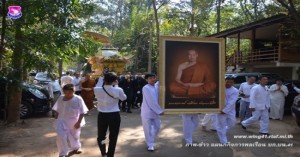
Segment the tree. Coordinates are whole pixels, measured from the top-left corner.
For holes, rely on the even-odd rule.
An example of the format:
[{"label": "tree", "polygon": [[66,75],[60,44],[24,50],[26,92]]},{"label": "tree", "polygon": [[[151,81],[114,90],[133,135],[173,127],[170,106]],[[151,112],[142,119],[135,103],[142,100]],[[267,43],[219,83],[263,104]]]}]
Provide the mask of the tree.
[{"label": "tree", "polygon": [[[15,123],[19,118],[19,107],[21,100],[22,91],[21,90],[21,86],[23,79],[22,75],[29,69],[38,67],[38,69],[43,70],[53,71],[55,65],[59,60],[66,61],[70,60],[79,53],[79,46],[82,40],[80,34],[84,29],[85,27],[80,18],[86,17],[93,12],[94,6],[91,0],[84,1],[72,0],[51,0],[35,1],[13,0],[7,2],[7,5],[18,5],[22,7],[23,16],[19,19],[13,20],[11,25],[5,29],[2,29],[2,35],[4,30],[7,33],[5,37],[5,46],[8,50],[12,50],[11,60],[8,64],[9,67],[6,74],[10,80],[9,89],[9,95],[8,116],[7,123]],[[89,11],[85,9],[89,7]]]}]

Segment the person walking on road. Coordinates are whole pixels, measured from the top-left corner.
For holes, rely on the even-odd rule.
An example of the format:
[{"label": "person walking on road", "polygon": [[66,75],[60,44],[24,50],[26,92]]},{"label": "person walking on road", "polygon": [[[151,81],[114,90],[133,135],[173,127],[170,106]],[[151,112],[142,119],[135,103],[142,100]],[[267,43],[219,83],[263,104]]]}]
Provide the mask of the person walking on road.
[{"label": "person walking on road", "polygon": [[[109,72],[105,74],[104,75],[104,85],[101,87],[96,87],[94,88],[94,92],[98,102],[97,107],[98,113],[99,111],[98,118],[98,136],[97,140],[99,148],[103,157],[114,157],[115,149],[117,142],[120,126],[121,120],[119,112],[120,112],[119,106],[118,104],[119,100],[124,101],[127,97],[122,89],[118,87],[113,86],[118,84],[116,73]],[[109,129],[109,142],[108,151],[106,151],[106,143],[105,145],[106,134]]]},{"label": "person walking on road", "polygon": [[242,121],[242,123],[241,125],[243,129],[245,129],[250,125],[256,122],[256,121],[260,121],[260,128],[259,133],[265,135],[269,135],[269,113],[268,111],[270,107],[270,95],[267,87],[268,79],[268,78],[263,76],[259,79],[260,83],[260,84],[252,88],[250,94],[250,105],[249,107],[252,112],[252,117],[249,118],[249,119]]},{"label": "person walking on road", "polygon": [[148,151],[154,151],[155,147],[155,140],[157,136],[160,129],[161,121],[159,116],[164,114],[164,113],[159,104],[158,95],[158,89],[156,84],[155,86],[156,80],[156,75],[151,73],[145,75],[145,78],[148,83],[148,84],[144,86],[142,90],[143,94],[143,100],[141,110],[141,116],[144,133],[146,141],[148,147]]}]

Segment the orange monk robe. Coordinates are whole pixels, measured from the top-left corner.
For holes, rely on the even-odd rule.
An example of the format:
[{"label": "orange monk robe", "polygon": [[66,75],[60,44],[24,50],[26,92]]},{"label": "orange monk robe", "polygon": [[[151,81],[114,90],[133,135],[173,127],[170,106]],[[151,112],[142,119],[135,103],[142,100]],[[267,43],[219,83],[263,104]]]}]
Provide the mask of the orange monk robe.
[{"label": "orange monk robe", "polygon": [[[83,99],[88,109],[90,110],[94,108],[93,99],[94,101],[94,94],[93,90],[89,91],[83,90],[81,92],[81,96]],[[90,79],[82,83],[82,87],[85,88],[94,88],[96,84],[95,80],[94,79]]]},{"label": "orange monk robe", "polygon": [[205,64],[202,64],[198,63],[194,65],[187,68],[182,71],[181,80],[184,83],[205,83],[201,86],[197,87],[186,87],[176,81],[170,84],[170,90],[173,95],[179,97],[200,98],[209,98],[215,96],[216,84],[213,80],[211,72]]}]

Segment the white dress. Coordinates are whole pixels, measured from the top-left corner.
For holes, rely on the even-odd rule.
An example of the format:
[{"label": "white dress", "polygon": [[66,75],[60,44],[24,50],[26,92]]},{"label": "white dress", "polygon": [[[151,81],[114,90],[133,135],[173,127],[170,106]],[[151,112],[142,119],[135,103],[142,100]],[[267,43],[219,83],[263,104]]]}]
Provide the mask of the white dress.
[{"label": "white dress", "polygon": [[[283,118],[284,112],[285,98],[288,94],[288,90],[286,86],[285,85],[279,86],[275,84],[271,86],[269,90],[270,92],[270,97],[271,101],[270,108],[270,112],[269,117],[273,119],[278,119],[282,120]],[[280,90],[276,90],[279,89],[280,87]]]}]

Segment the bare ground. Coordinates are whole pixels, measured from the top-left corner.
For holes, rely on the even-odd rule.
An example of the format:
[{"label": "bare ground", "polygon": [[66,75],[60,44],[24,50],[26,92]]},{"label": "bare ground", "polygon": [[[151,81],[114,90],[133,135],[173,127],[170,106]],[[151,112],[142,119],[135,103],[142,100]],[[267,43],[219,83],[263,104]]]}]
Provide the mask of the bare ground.
[{"label": "bare ground", "polygon": [[[157,142],[156,151],[151,153],[146,150],[146,146],[144,142],[144,136],[141,124],[140,114],[140,110],[134,110],[132,114],[125,113],[121,113],[121,127],[115,155],[117,157],[182,157],[186,156],[193,157],[215,157],[219,156],[228,157],[232,156],[239,157],[282,156],[300,157],[300,129],[291,116],[284,117],[284,121],[270,120],[270,133],[273,135],[293,135],[293,138],[289,139],[235,139],[232,135],[258,135],[259,124],[258,123],[250,127],[245,131],[237,124],[228,136],[231,143],[253,143],[257,142],[262,143],[292,143],[293,146],[283,148],[275,147],[210,147],[186,147],[183,144],[181,115],[166,115],[162,116],[162,127]],[[17,124],[17,126],[5,126],[1,125],[0,132],[0,157],[58,157],[56,145],[56,134],[52,126],[54,119],[45,115],[35,117],[25,120],[25,124]],[[99,157],[100,155],[96,140],[97,134],[97,110],[92,110],[91,115],[86,117],[87,125],[82,130],[81,139],[83,147],[83,153],[79,155],[73,155],[74,157],[78,156],[87,157]],[[194,134],[194,139],[195,143],[218,143],[218,138],[216,132],[202,130],[200,127]]]}]

